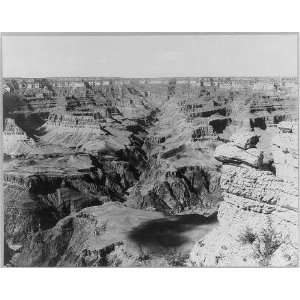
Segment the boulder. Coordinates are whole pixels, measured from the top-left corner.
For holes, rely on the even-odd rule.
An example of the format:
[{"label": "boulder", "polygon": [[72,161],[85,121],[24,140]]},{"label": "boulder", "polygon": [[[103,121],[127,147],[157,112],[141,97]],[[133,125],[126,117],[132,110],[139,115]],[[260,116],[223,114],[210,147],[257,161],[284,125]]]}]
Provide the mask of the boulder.
[{"label": "boulder", "polygon": [[239,132],[231,136],[230,141],[231,139],[232,143],[238,147],[242,148],[246,150],[250,148],[254,148],[258,142],[259,140],[259,136],[253,132],[248,132],[244,131],[246,132]]},{"label": "boulder", "polygon": [[247,150],[244,150],[236,146],[235,144],[231,143],[226,143],[228,144],[223,144],[218,146],[215,151],[214,155],[215,159],[224,163],[230,163],[239,164],[244,163],[253,167],[258,168],[262,164],[263,158],[263,153],[257,149],[256,148],[252,148]]},{"label": "boulder", "polygon": [[285,133],[289,133],[293,132],[293,130],[294,126],[296,125],[291,122],[287,121],[283,121],[281,122],[280,122],[277,126],[281,132]]}]

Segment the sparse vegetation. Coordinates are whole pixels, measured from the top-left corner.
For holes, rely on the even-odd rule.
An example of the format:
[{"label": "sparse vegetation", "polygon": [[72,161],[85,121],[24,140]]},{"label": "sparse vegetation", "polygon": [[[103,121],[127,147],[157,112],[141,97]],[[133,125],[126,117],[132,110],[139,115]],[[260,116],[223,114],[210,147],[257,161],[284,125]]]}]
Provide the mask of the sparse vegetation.
[{"label": "sparse vegetation", "polygon": [[262,230],[257,236],[257,237],[254,244],[253,242],[254,257],[259,261],[260,265],[265,266],[269,266],[270,264],[270,260],[275,251],[277,250],[284,241],[281,235],[281,234],[276,233],[272,226],[270,222],[267,227]]},{"label": "sparse vegetation", "polygon": [[165,258],[167,262],[170,267],[183,267],[187,266],[187,261],[189,257],[189,255],[180,253],[180,252],[179,252],[172,251],[166,255]]},{"label": "sparse vegetation", "polygon": [[220,253],[219,255],[215,256],[215,261],[217,266],[219,262],[220,261],[223,259],[224,259],[225,255],[224,257],[224,254]]},{"label": "sparse vegetation", "polygon": [[269,220],[266,227],[262,229],[260,233],[254,233],[252,229],[248,227],[246,227],[245,231],[238,236],[238,241],[245,245],[247,244],[251,244],[253,248],[253,257],[258,261],[260,265],[265,266],[269,266],[271,257],[284,241],[281,234],[276,233],[274,229],[270,220]]},{"label": "sparse vegetation", "polygon": [[248,227],[246,227],[245,231],[238,236],[238,241],[242,243],[243,244],[251,244],[255,241],[257,236],[255,235],[257,234],[253,233],[252,229]]}]

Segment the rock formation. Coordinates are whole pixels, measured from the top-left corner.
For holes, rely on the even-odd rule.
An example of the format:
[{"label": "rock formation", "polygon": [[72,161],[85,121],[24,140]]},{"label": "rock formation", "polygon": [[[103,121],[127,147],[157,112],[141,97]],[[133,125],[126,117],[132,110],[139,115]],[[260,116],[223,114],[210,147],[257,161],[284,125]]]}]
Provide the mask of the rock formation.
[{"label": "rock formation", "polygon": [[3,134],[3,146],[4,144],[3,153],[6,155],[14,157],[25,155],[31,152],[33,148],[34,144],[34,143],[33,139],[29,138],[25,132],[20,128],[18,127],[13,119],[8,118],[5,120],[5,124]]},{"label": "rock formation", "polygon": [[[218,213],[219,226],[196,244],[190,255],[190,265],[195,266],[294,266],[298,264],[298,175],[296,175],[296,165],[293,160],[298,161],[298,154],[292,143],[285,144],[289,151],[278,142],[287,139],[296,139],[296,133],[292,129],[287,133],[279,123],[278,135],[274,139],[275,152],[274,157],[276,176],[271,172],[260,169],[258,165],[249,164],[248,160],[229,159],[230,152],[233,147],[239,147],[244,144],[244,149],[238,149],[245,152],[255,135],[248,134],[243,143],[232,138],[234,142],[217,147],[215,157],[223,162],[221,179],[220,183],[224,200],[220,205]],[[282,170],[288,169],[292,172],[292,176],[283,176]],[[231,150],[225,151],[228,146]],[[281,158],[286,155],[286,159]]]},{"label": "rock formation", "polygon": [[205,214],[210,214],[216,211],[221,197],[219,186],[219,180],[218,163],[211,157],[209,153],[205,153],[205,145],[201,143],[201,149],[203,153],[196,149],[193,137],[194,128],[192,124],[187,121],[187,117],[184,112],[180,110],[174,98],[169,96],[169,100],[164,103],[160,108],[160,112],[157,116],[158,120],[151,130],[145,144],[147,153],[149,158],[147,168],[140,178],[139,182],[131,189],[128,198],[127,205],[137,208],[158,210],[170,214],[193,212]]},{"label": "rock formation", "polygon": [[[4,115],[5,121],[4,140],[5,264],[16,266],[184,266],[193,245],[200,239],[190,256],[189,264],[198,266],[213,265],[294,265],[296,260],[295,252],[297,248],[295,233],[297,222],[297,187],[295,180],[298,169],[297,128],[290,120],[296,120],[297,95],[295,87],[290,88],[284,85],[285,79],[258,79],[187,78],[133,79],[111,78],[52,78],[48,79],[6,79],[7,89],[4,95]],[[268,93],[260,88],[258,82],[269,86]],[[276,81],[283,81],[280,90],[273,88]],[[215,218],[217,210],[220,226]]]},{"label": "rock formation", "polygon": [[293,122],[282,122],[278,124],[279,132],[272,140],[272,150],[275,168],[276,168],[276,176],[277,176],[285,180],[290,181],[297,183],[298,173],[298,128],[297,123]]},{"label": "rock formation", "polygon": [[162,266],[166,267],[183,265],[186,257],[180,256],[176,257],[172,251],[172,247],[182,247],[185,255],[196,237],[199,236],[199,227],[203,235],[210,230],[211,225],[214,221],[214,217],[207,219],[198,215],[188,216],[176,216],[167,218],[161,213],[128,208],[119,203],[106,203],[101,206],[91,206],[62,219],[52,228],[44,231],[40,230],[35,233],[27,240],[13,257],[10,263],[17,266],[77,266],[81,267],[96,266],[126,267],[131,266]]}]

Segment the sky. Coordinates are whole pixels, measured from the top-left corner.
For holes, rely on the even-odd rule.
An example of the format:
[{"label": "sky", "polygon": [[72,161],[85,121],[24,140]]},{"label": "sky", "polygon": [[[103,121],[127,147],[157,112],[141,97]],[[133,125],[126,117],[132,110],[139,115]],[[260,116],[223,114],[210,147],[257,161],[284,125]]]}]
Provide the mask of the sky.
[{"label": "sky", "polygon": [[161,35],[155,34],[145,35],[139,34],[117,35],[40,35],[2,35],[2,71],[3,77],[53,77],[57,76],[66,77],[80,76],[135,77],[209,76],[297,76],[297,34],[213,34]]}]

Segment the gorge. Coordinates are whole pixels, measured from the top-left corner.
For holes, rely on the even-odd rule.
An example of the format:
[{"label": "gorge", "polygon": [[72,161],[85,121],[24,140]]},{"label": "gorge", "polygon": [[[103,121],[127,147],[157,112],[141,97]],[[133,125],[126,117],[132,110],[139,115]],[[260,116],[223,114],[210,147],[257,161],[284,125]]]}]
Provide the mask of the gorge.
[{"label": "gorge", "polygon": [[298,224],[298,147],[297,84],[294,78],[231,78],[229,82],[222,78],[168,78],[156,79],[57,78],[53,79],[6,79],[7,90],[4,94],[4,130],[3,134],[4,152],[5,262],[7,266],[259,266],[294,266],[298,264],[297,228]]}]

